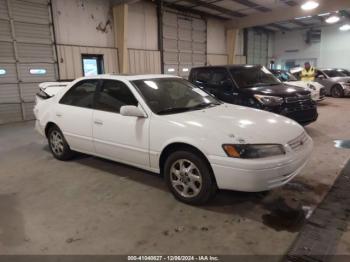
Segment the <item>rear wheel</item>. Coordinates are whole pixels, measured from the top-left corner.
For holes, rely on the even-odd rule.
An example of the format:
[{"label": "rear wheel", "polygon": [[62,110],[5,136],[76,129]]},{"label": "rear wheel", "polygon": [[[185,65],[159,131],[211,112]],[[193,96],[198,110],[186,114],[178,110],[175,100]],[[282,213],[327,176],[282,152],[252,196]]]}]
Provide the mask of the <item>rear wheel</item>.
[{"label": "rear wheel", "polygon": [[336,86],[332,87],[331,92],[332,97],[336,98],[340,98],[344,96],[344,92],[343,88],[339,85],[334,85]]},{"label": "rear wheel", "polygon": [[48,134],[48,141],[50,149],[53,155],[56,159],[63,160],[67,160],[71,159],[74,155],[74,153],[70,148],[61,131],[57,126],[54,126],[49,129]]},{"label": "rear wheel", "polygon": [[198,205],[206,203],[213,196],[217,189],[216,184],[211,173],[211,169],[206,161],[194,153],[187,151],[176,151],[167,158],[164,168],[164,173],[166,182],[170,190],[177,199],[188,204]]}]

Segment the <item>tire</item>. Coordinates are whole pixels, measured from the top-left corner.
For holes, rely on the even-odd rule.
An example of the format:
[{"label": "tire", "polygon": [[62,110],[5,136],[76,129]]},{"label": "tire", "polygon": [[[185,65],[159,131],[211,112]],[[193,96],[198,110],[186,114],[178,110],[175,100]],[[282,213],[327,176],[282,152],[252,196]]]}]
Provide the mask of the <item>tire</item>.
[{"label": "tire", "polygon": [[64,161],[71,159],[74,155],[74,153],[70,148],[61,131],[57,126],[54,126],[49,129],[47,137],[50,150],[54,157],[59,160]]},{"label": "tire", "polygon": [[344,96],[344,91],[341,86],[337,85],[336,85],[332,87],[331,92],[331,96],[335,98],[340,98]]},{"label": "tire", "polygon": [[[215,194],[217,190],[217,186],[208,163],[203,158],[192,152],[188,151],[176,151],[169,156],[166,160],[163,171],[165,180],[168,187],[173,194],[175,198],[185,203],[193,205],[200,205],[209,201]],[[192,169],[189,169],[190,165]]]}]

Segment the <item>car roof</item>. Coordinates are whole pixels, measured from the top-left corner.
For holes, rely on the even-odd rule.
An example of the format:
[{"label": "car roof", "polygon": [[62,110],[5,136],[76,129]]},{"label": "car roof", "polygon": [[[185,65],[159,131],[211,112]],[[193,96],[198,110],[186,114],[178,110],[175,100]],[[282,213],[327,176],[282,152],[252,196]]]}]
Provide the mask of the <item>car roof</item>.
[{"label": "car roof", "polygon": [[199,69],[216,68],[224,68],[228,69],[239,68],[247,67],[252,68],[257,67],[261,67],[261,65],[254,65],[242,64],[238,64],[236,65],[215,65],[195,67],[191,68],[194,69]]},{"label": "car roof", "polygon": [[97,79],[95,78],[102,79],[121,80],[127,81],[142,80],[146,79],[165,78],[180,78],[180,77],[172,75],[160,74],[148,74],[138,75],[118,74],[100,74],[102,75],[92,76],[86,76],[81,78],[81,80],[86,79]]}]

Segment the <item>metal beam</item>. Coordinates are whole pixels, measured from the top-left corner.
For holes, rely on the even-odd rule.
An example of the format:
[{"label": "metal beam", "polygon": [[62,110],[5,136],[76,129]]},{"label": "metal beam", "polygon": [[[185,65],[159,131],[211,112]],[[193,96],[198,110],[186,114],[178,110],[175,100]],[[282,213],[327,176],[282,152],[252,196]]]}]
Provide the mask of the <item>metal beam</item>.
[{"label": "metal beam", "polygon": [[209,9],[217,11],[223,14],[228,15],[234,18],[240,18],[245,17],[248,15],[235,11],[231,10],[215,5],[214,4],[205,2],[201,0],[182,0],[193,4],[199,6],[205,7]]},{"label": "metal beam", "polygon": [[232,1],[248,7],[258,10],[262,12],[268,12],[272,10],[266,7],[262,6],[261,6],[255,3],[250,1],[251,0],[230,0]]},{"label": "metal beam", "polygon": [[290,31],[291,29],[280,25],[275,23],[271,23],[266,26],[268,26],[276,28],[282,31]]},{"label": "metal beam", "polygon": [[209,17],[221,20],[229,20],[229,19],[216,15],[201,11],[193,9],[189,7],[182,6],[177,4],[165,2],[163,2],[163,7],[167,7],[170,8],[186,13],[190,13],[198,15],[202,17]]},{"label": "metal beam", "polygon": [[321,13],[331,12],[339,10],[350,9],[350,0],[331,0],[333,1],[325,0],[319,0],[319,7],[313,10],[307,11],[302,10],[299,5],[291,7],[283,7],[275,9],[270,12],[262,13],[258,13],[245,17],[238,19],[233,19],[225,24],[227,28],[244,28],[251,27],[284,21],[291,20],[295,19],[296,17],[309,16],[307,15],[315,16]]},{"label": "metal beam", "polygon": [[290,20],[287,22],[292,23],[298,26],[303,27],[308,26],[308,25],[300,21],[293,19],[295,20]]}]

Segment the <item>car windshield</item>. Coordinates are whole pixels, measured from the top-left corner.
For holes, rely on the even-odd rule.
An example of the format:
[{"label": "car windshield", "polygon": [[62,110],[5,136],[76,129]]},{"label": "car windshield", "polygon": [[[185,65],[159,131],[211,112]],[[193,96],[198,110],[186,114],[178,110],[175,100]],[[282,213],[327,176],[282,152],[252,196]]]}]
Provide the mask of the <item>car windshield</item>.
[{"label": "car windshield", "polygon": [[333,69],[335,70],[324,70],[324,72],[327,76],[332,77],[346,77],[347,75],[343,72],[341,70],[337,70]]},{"label": "car windshield", "polygon": [[264,67],[253,66],[244,66],[246,67],[232,68],[230,70],[231,74],[237,84],[239,88],[246,88],[264,86],[278,85],[282,83],[269,71],[269,70]]},{"label": "car windshield", "polygon": [[283,82],[290,81],[288,82],[293,81],[298,81],[296,77],[290,73],[286,71],[274,71],[273,74],[281,81]]},{"label": "car windshield", "polygon": [[155,79],[148,79],[132,81],[145,100],[145,101],[154,113],[159,114],[172,114],[201,109],[215,106],[222,103],[201,89],[193,85],[189,82],[180,78],[157,78]]}]

